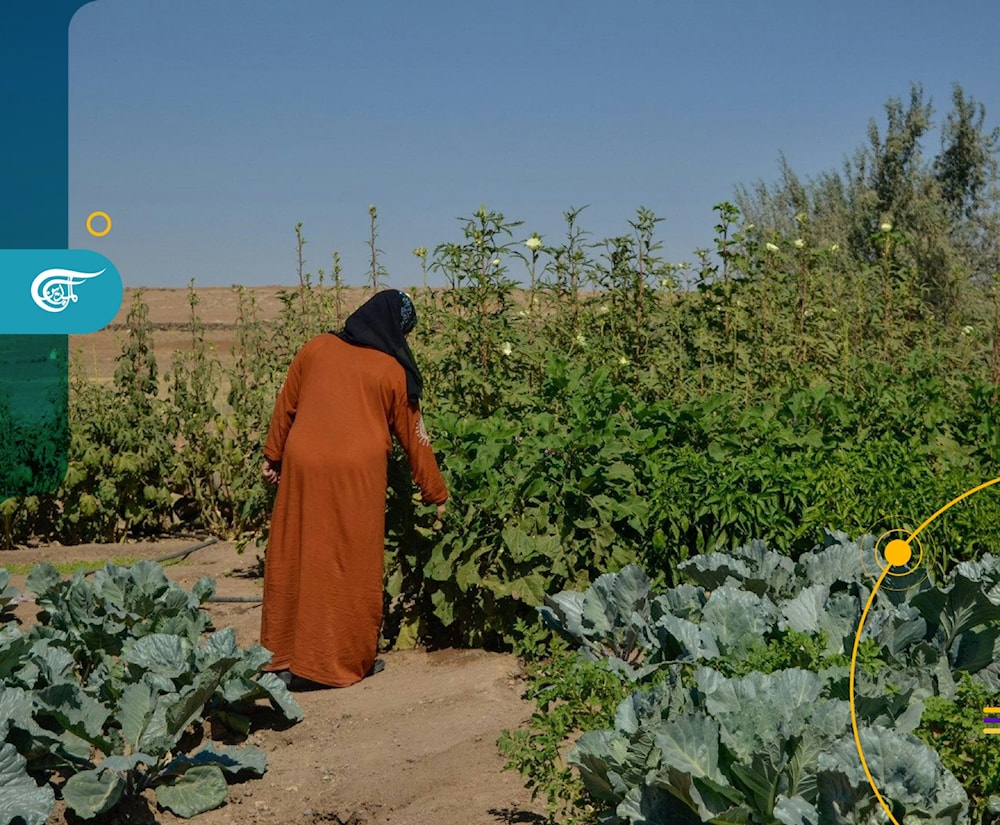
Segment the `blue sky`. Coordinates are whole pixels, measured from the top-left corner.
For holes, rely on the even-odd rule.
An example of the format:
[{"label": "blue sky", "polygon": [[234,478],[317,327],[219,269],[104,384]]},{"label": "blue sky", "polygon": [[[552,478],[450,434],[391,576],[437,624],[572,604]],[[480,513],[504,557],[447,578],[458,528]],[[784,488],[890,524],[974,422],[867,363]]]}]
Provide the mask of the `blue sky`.
[{"label": "blue sky", "polygon": [[[882,0],[734,2],[727,0],[509,0],[494,4],[395,0],[97,0],[80,9],[70,27],[70,246],[98,250],[115,262],[127,286],[296,284],[295,223],[305,224],[307,271],[330,270],[332,251],[340,252],[346,282],[362,284],[367,271],[368,206],[378,205],[384,265],[396,287],[420,282],[420,269],[410,250],[461,238],[458,217],[472,215],[481,204],[524,222],[518,241],[535,231],[557,244],[564,233],[563,211],[587,205],[580,222],[597,239],[626,232],[637,207],[646,206],[665,219],[660,234],[668,261],[691,261],[694,249],[712,244],[713,204],[732,198],[734,185],[777,176],[779,152],[805,177],[835,167],[864,140],[869,119],[881,121],[884,101],[891,96],[908,97],[911,82],[921,82],[942,120],[955,82],[986,107],[990,125],[1000,124],[999,4],[992,0]],[[114,228],[104,239],[88,236],[84,220],[95,209],[110,213]]]}]

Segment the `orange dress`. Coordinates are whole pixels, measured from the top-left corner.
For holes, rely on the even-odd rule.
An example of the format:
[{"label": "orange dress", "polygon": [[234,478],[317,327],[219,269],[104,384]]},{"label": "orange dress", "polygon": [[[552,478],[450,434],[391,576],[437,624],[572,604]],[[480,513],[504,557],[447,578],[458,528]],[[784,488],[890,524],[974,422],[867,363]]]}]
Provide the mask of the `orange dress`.
[{"label": "orange dress", "polygon": [[352,345],[329,333],[312,338],[294,358],[274,408],[264,451],[267,458],[282,465],[265,559],[261,644],[275,654],[267,670],[289,670],[296,675],[326,685],[342,687],[356,683],[368,673],[375,659],[383,607],[384,543],[387,467],[394,434],[402,445],[425,503],[443,503],[448,494],[417,405],[408,400],[404,368],[391,356],[374,349]]}]

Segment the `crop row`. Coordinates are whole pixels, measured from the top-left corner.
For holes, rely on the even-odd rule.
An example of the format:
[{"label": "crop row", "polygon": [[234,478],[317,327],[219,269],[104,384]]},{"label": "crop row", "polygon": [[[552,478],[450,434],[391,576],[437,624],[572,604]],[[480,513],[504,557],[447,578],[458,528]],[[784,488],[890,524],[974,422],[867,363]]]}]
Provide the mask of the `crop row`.
[{"label": "crop row", "polygon": [[[563,665],[534,671],[538,709],[528,730],[506,733],[501,747],[557,812],[609,823],[712,822],[855,825],[884,819],[852,733],[852,711],[872,779],[897,822],[983,823],[996,821],[1000,741],[982,734],[981,708],[995,700],[1000,684],[1000,567],[994,555],[959,565],[937,584],[919,567],[879,592],[867,617],[853,678],[851,655],[861,615],[882,565],[873,535],[852,542],[844,533],[829,533],[822,543],[794,560],[758,541],[737,549],[695,558],[680,565],[681,584],[657,589],[637,566],[601,576],[584,592],[566,591],[547,598],[543,618],[577,650],[556,655]],[[615,695],[620,699],[594,714],[594,699]],[[581,737],[565,721],[577,720],[585,731]],[[567,764],[579,774],[581,782],[558,768]],[[580,691],[583,684],[599,685],[599,692]],[[563,763],[571,733],[575,740]]]},{"label": "crop row", "polygon": [[[248,733],[253,704],[264,699],[289,722],[302,719],[302,711],[278,676],[260,671],[272,658],[260,645],[240,649],[231,628],[209,633],[210,618],[200,607],[214,592],[214,581],[202,578],[189,592],[167,580],[161,568],[153,562],[139,562],[127,569],[108,564],[90,578],[81,572],[66,580],[49,564],[35,565],[26,581],[40,609],[37,623],[25,632],[12,620],[0,627],[0,821],[44,825],[53,810],[56,794],[79,816],[88,820],[152,789],[158,805],[186,818],[224,804],[229,781],[263,775],[266,768],[265,754],[252,745],[220,747],[203,735],[202,723],[210,718],[242,737]],[[13,596],[6,570],[0,569],[0,616]]]},{"label": "crop row", "polygon": [[[433,636],[466,643],[509,644],[517,621],[548,592],[585,584],[601,573],[635,561],[669,584],[679,563],[700,552],[735,547],[750,535],[802,552],[833,524],[858,534],[888,514],[917,521],[962,491],[993,476],[1000,453],[1000,428],[996,421],[998,339],[995,289],[970,286],[958,311],[941,316],[916,288],[898,230],[879,233],[881,258],[860,269],[836,250],[755,236],[729,205],[720,205],[719,248],[725,265],[683,269],[660,258],[655,217],[641,209],[626,235],[592,243],[571,211],[562,243],[517,239],[517,225],[483,208],[462,224],[464,239],[418,255],[423,266],[445,278],[447,289],[413,289],[420,320],[412,342],[426,379],[425,414],[453,499],[442,527],[411,501],[412,487],[399,454],[393,457],[388,512],[387,582],[394,606],[387,625],[388,642]],[[0,503],[0,536],[7,547],[38,537],[74,544],[195,530],[264,544],[272,492],[259,476],[260,449],[275,394],[293,354],[303,342],[343,321],[344,292],[338,271],[330,286],[322,273],[283,293],[278,321],[263,321],[250,292],[242,289],[234,350],[224,364],[212,348],[191,289],[190,347],[163,369],[141,293],[130,308],[127,334],[112,384],[100,384],[72,371],[66,477],[56,492],[32,491],[29,482],[53,461],[51,441],[21,439],[27,454],[9,456],[3,481],[24,493]],[[943,549],[929,554],[938,572],[994,544],[1000,507],[988,493],[955,509],[929,539]],[[526,289],[512,274],[526,272]]]}]

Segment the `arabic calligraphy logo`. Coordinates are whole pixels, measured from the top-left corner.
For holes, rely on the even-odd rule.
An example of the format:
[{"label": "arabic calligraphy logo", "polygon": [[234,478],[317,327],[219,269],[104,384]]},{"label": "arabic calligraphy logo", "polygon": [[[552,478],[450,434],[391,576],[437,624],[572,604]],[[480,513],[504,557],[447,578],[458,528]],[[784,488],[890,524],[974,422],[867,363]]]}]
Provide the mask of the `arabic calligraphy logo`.
[{"label": "arabic calligraphy logo", "polygon": [[78,296],[73,292],[73,287],[88,279],[94,278],[103,274],[106,270],[93,273],[87,273],[58,268],[52,268],[39,273],[32,282],[31,291],[32,298],[36,305],[47,312],[60,312],[66,309],[69,304],[78,301]]}]

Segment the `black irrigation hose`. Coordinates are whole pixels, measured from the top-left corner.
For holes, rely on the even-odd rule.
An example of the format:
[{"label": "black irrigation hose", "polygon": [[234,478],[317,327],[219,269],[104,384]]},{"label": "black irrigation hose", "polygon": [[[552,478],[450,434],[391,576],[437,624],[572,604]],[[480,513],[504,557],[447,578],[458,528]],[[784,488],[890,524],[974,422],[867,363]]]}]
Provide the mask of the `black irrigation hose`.
[{"label": "black irrigation hose", "polygon": [[208,602],[233,603],[259,603],[263,601],[262,597],[248,596],[213,596],[207,599]]},{"label": "black irrigation hose", "polygon": [[[218,538],[213,536],[199,543],[187,548],[153,559],[154,562],[159,563],[176,558],[182,558],[198,550],[219,542]],[[88,576],[100,570],[104,569],[104,565],[84,571],[83,575]]]},{"label": "black irrigation hose", "polygon": [[183,558],[193,552],[219,542],[218,538],[213,536],[203,541],[188,548],[159,557],[152,560],[158,563],[176,558]]}]

